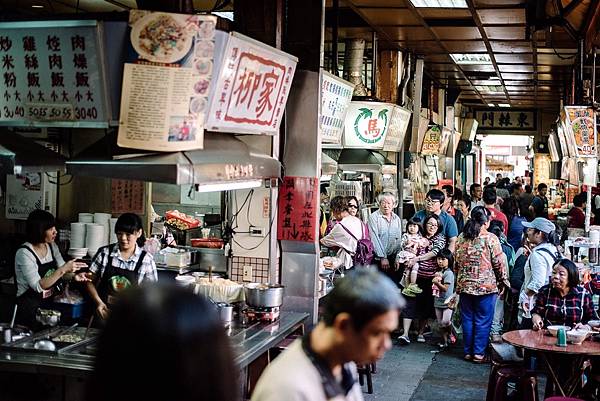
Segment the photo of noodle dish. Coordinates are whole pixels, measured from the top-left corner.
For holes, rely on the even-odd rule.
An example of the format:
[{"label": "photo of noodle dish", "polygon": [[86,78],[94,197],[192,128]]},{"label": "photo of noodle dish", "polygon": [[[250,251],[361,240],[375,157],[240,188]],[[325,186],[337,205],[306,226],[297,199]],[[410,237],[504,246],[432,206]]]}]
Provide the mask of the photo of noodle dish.
[{"label": "photo of noodle dish", "polygon": [[140,58],[153,62],[168,63],[173,63],[178,61],[187,55],[191,48],[196,27],[196,24],[186,24],[185,16],[165,13],[150,13],[138,20],[133,24],[130,37],[133,48],[139,54]]}]

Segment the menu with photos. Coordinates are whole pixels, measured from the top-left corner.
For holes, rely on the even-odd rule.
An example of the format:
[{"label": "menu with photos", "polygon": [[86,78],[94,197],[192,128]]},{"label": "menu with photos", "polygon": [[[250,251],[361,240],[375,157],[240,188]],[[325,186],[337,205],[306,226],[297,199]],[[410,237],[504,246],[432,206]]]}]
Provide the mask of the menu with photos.
[{"label": "menu with photos", "polygon": [[208,96],[214,65],[214,44],[216,17],[203,15],[190,15],[138,10],[131,10],[129,18],[130,36],[130,62],[124,65],[118,138],[118,146],[138,149],[160,151],[181,151],[203,148],[205,118],[208,107]]}]

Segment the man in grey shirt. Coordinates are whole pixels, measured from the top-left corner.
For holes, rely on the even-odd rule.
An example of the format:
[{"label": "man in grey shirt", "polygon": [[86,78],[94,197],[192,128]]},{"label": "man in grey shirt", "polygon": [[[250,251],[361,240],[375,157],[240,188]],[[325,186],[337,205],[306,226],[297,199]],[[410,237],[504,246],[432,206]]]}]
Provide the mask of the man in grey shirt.
[{"label": "man in grey shirt", "polygon": [[363,401],[361,387],[357,382],[357,372],[355,363],[362,364],[372,363],[381,358],[392,346],[390,334],[398,325],[399,312],[404,303],[396,285],[384,275],[374,270],[368,269],[356,268],[338,281],[326,299],[322,319],[313,330],[295,342],[269,365],[260,378],[252,395],[251,401]]}]

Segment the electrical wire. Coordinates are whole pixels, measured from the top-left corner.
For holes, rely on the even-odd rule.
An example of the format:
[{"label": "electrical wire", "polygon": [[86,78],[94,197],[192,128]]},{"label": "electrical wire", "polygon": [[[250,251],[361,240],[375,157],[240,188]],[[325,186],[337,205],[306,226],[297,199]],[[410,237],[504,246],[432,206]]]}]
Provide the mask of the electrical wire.
[{"label": "electrical wire", "polygon": [[258,244],[253,247],[249,248],[247,248],[243,246],[238,242],[234,239],[232,237],[232,241],[237,245],[244,250],[249,251],[254,250],[261,246],[264,241],[268,238],[270,237],[272,230],[274,221],[277,215],[278,209],[278,205],[276,204],[274,212],[269,225],[269,230],[268,232]]},{"label": "electrical wire", "polygon": [[556,56],[560,58],[558,59],[565,60],[569,60],[573,59],[578,55],[576,54],[571,55],[573,56],[567,57],[569,56],[564,56],[558,53],[554,46],[552,42],[552,26],[550,26],[549,32],[550,36],[549,40],[549,44],[553,51]]},{"label": "electrical wire", "polygon": [[248,206],[246,210],[246,215],[247,221],[250,227],[252,226],[256,226],[250,221],[250,216],[249,212],[251,208],[251,204],[253,196],[254,189],[252,189],[250,193],[251,193]]},{"label": "electrical wire", "polygon": [[[57,171],[56,181],[53,181],[54,177],[53,177],[47,172],[45,172],[46,177],[48,177],[48,182],[51,184],[55,184],[59,186],[62,186],[67,185],[71,183],[73,179],[73,175],[66,174],[60,175],[59,171],[58,173]],[[70,177],[68,181],[63,183],[60,183],[60,179],[65,176],[69,176]]]}]

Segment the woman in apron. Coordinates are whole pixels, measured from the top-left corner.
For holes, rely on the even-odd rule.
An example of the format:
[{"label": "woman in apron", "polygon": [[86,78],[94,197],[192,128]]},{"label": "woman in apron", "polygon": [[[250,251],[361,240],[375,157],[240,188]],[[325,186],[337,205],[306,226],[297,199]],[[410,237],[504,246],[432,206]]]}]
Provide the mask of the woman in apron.
[{"label": "woman in apron", "polygon": [[[40,327],[35,318],[37,309],[49,302],[52,296],[60,292],[64,284],[65,275],[76,272],[81,268],[87,267],[85,263],[72,260],[66,263],[61,255],[57,246],[54,242],[57,232],[55,226],[55,217],[50,213],[40,209],[30,212],[26,222],[26,231],[27,241],[17,251],[15,255],[15,279],[17,290],[17,311],[16,322],[33,329]],[[76,280],[81,281],[81,277],[76,276]]]},{"label": "woman in apron", "polygon": [[143,250],[142,246],[144,242],[141,217],[132,213],[124,213],[118,219],[115,226],[115,233],[117,237],[117,243],[100,248],[94,257],[90,269],[90,273],[86,274],[87,288],[96,305],[96,311],[102,319],[106,319],[110,306],[114,303],[119,292],[132,286],[136,286],[145,281],[157,281],[158,279],[156,267],[152,255]]}]

